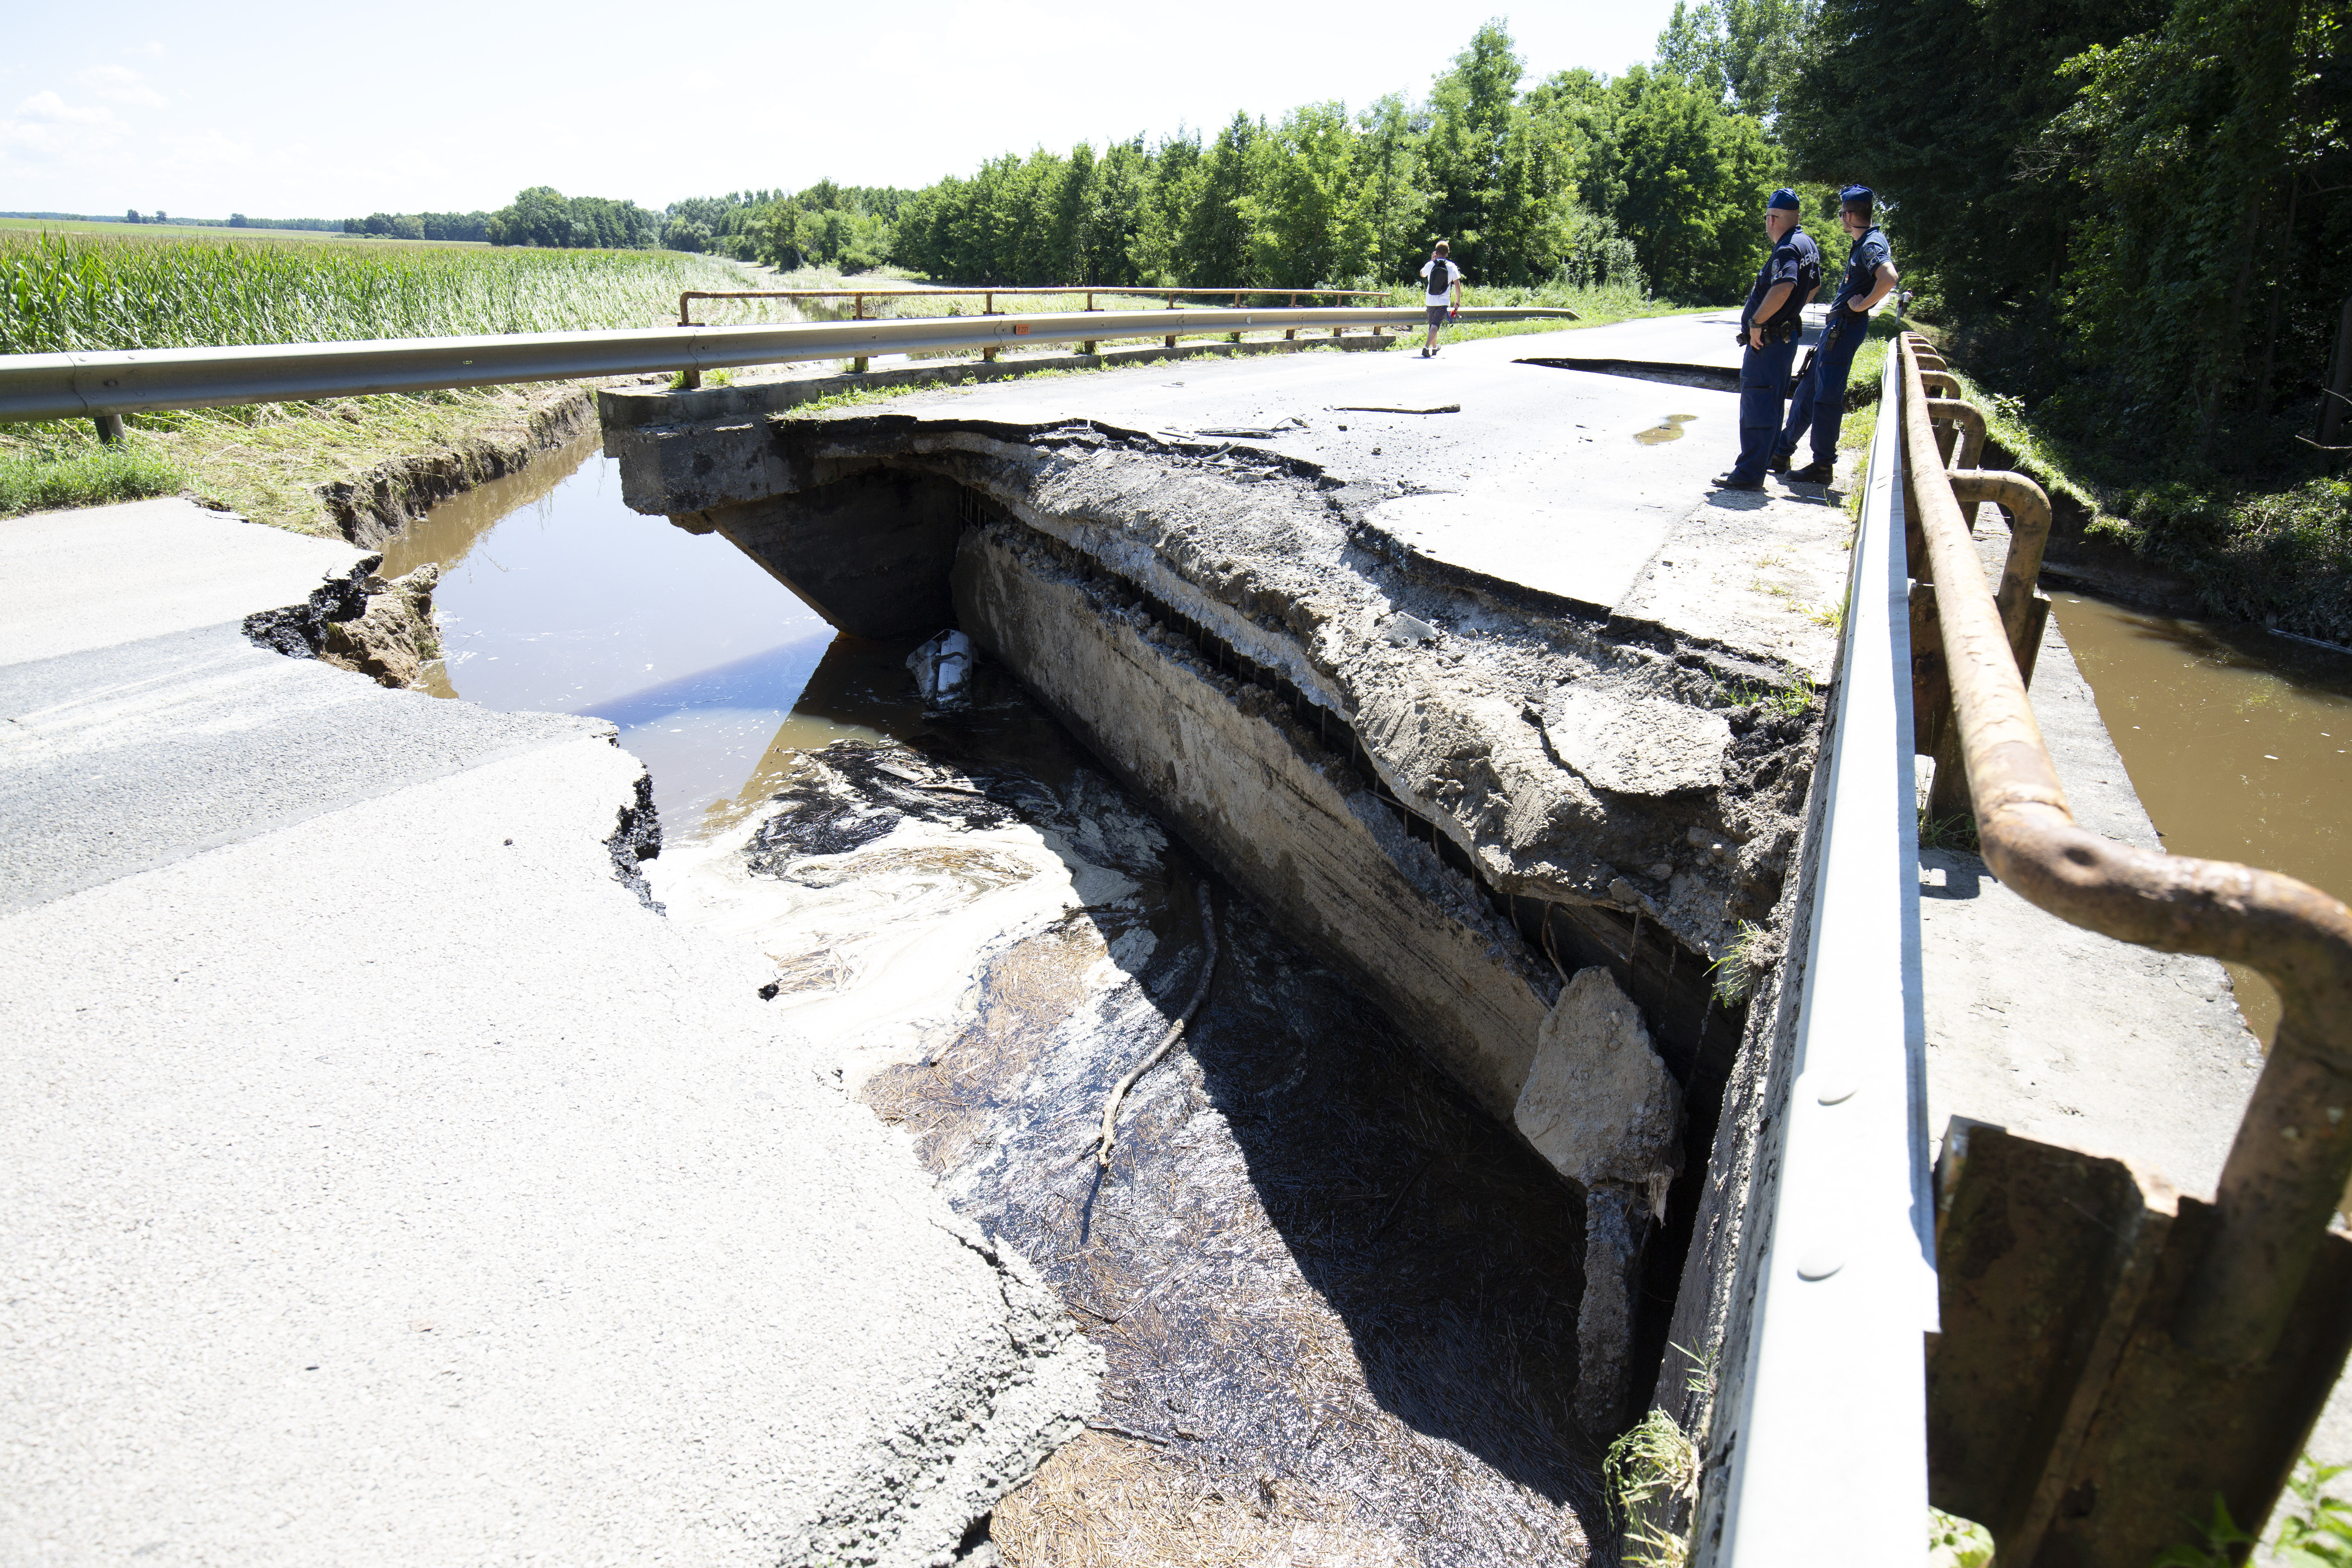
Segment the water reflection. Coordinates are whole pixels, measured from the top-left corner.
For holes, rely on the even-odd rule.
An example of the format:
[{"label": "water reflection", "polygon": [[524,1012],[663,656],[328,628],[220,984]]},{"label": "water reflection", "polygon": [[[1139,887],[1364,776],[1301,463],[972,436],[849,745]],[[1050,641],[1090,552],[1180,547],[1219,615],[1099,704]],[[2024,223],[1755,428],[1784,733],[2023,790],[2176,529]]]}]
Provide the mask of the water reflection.
[{"label": "water reflection", "polygon": [[1670,415],[1662,417],[1658,424],[1635,433],[1633,439],[1643,445],[1657,445],[1679,439],[1685,433],[1682,426],[1696,420],[1696,416],[1686,415]]},{"label": "water reflection", "polygon": [[[2057,595],[2054,610],[2139,796],[2170,852],[2245,863],[2294,875],[2337,897],[2352,896],[2352,832],[2347,832],[2345,803],[2352,784],[2352,657],[2273,636],[2262,627],[2203,623],[2137,612],[2074,595]],[[2279,1006],[2275,992],[2255,973],[2231,965],[2242,1009],[2265,1047],[2275,1036]]]},{"label": "water reflection", "polygon": [[792,710],[834,640],[833,629],[749,558],[717,535],[695,536],[622,503],[616,464],[600,454],[593,435],[520,470],[440,505],[389,543],[383,570],[394,576],[431,562],[443,570],[436,602],[445,658],[430,675],[428,689],[507,710],[549,710],[598,715],[621,726],[623,746],[649,763],[661,817],[671,833],[692,833],[728,819],[774,752],[850,734],[879,737],[870,727],[795,724]]}]

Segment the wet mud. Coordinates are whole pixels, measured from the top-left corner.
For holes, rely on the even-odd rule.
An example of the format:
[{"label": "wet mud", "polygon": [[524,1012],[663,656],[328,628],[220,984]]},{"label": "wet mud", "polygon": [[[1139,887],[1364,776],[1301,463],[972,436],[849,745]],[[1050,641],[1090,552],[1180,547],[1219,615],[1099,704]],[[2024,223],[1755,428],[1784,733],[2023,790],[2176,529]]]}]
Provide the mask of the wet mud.
[{"label": "wet mud", "polygon": [[[1251,902],[1213,878],[998,668],[983,668],[972,708],[908,722],[912,678],[887,679],[897,647],[843,641],[802,700],[802,715],[903,738],[839,740],[785,763],[766,802],[656,879],[675,917],[732,928],[772,955],[774,1006],[806,1037],[813,1061],[904,1132],[961,1212],[1024,1252],[1053,1284],[1109,1362],[1097,1427],[998,1510],[997,1547],[1013,1563],[1202,1562],[1345,1549],[1339,1562],[1448,1564],[1579,1562],[1605,1532],[1594,1447],[1572,1419],[1582,1243],[1581,1200],[1526,1147],[1472,1107],[1345,978],[1282,938]],[[1128,1094],[1108,1171],[1093,1155],[1105,1098],[1194,994],[1205,950],[1197,892],[1207,879],[1220,957],[1206,1001],[1172,1053]]]}]

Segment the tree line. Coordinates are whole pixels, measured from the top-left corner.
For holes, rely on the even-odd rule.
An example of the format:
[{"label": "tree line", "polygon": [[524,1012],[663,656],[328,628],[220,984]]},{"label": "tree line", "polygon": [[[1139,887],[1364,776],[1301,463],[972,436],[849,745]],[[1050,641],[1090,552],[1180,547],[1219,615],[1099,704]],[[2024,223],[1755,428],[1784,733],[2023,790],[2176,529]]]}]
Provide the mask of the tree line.
[{"label": "tree line", "polygon": [[1900,199],[1906,275],[1924,273],[1979,363],[2040,401],[2046,416],[2080,425],[2110,421],[2134,432],[2149,464],[2263,461],[2310,423],[2352,295],[2352,0],[1822,0],[1804,36],[1781,128],[1796,168],[1822,178],[1863,178]]},{"label": "tree line", "polygon": [[633,201],[588,196],[568,197],[549,185],[520,191],[513,203],[495,212],[387,214],[380,211],[366,217],[343,219],[342,231],[352,235],[425,240],[484,242],[495,246],[561,248],[647,249],[661,246],[663,218]]},{"label": "tree line", "polygon": [[1417,103],[1392,93],[1355,112],[1334,101],[1303,105],[1276,119],[1239,115],[1214,132],[1000,156],[908,195],[898,211],[891,259],[923,273],[972,282],[1295,288],[1390,284],[1412,273],[1438,237],[1475,282],[1626,284],[1695,300],[1738,297],[1753,270],[1758,214],[1783,161],[1761,118],[1683,74],[1640,65],[1612,79],[1584,70],[1561,71],[1523,89],[1527,69],[1501,23],[1486,24]]}]

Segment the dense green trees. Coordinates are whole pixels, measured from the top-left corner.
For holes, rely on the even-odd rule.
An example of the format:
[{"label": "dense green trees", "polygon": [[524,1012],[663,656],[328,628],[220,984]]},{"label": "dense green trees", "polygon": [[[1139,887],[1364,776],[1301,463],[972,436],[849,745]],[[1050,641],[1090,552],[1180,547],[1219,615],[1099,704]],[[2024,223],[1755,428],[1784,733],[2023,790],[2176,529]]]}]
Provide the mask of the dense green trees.
[{"label": "dense green trees", "polygon": [[596,197],[567,197],[551,186],[539,186],[520,192],[512,205],[488,216],[484,237],[492,246],[525,246],[559,248],[651,248],[659,243],[660,218],[632,202]]},{"label": "dense green trees", "polygon": [[1781,122],[1797,165],[1821,180],[1865,179],[1899,202],[1907,270],[1929,275],[1949,310],[2019,384],[2139,431],[2161,457],[2258,451],[2273,417],[2308,422],[2352,280],[2352,163],[2345,131],[2352,113],[2352,0],[1822,0],[1818,36]]},{"label": "dense green trees", "polygon": [[397,215],[377,212],[365,218],[344,219],[341,226],[345,233],[374,237],[448,241],[488,241],[491,213],[478,211],[470,213],[427,213]]},{"label": "dense green trees", "polygon": [[1650,283],[1665,294],[1712,300],[1738,295],[1752,268],[1761,202],[1778,169],[1761,124],[1708,89],[1638,71],[1614,81],[1570,71],[1521,90],[1526,69],[1501,25],[1488,23],[1435,80],[1425,105],[1390,95],[1354,113],[1336,102],[1305,104],[1274,122],[1239,115],[1211,136],[1183,131],[1147,149],[1143,142],[992,158],[970,177],[950,177],[908,197],[890,250],[893,261],[933,276],[970,282],[1297,287],[1391,284],[1414,275],[1432,241],[1444,237],[1473,280],[1521,285],[1568,276],[1579,282]]}]

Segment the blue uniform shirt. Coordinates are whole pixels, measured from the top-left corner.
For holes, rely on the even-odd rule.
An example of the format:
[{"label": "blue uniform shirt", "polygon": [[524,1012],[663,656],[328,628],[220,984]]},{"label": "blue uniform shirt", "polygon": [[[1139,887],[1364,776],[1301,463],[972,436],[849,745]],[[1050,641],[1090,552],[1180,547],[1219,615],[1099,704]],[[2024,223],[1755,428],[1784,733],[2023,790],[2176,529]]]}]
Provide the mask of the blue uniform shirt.
[{"label": "blue uniform shirt", "polygon": [[[1822,270],[1820,252],[1811,237],[1799,226],[1784,235],[1765,261],[1752,288],[1742,313],[1740,330],[1744,335],[1753,324],[1776,331],[1797,321],[1811,290],[1806,285],[1809,279],[1817,288]],[[1755,313],[1770,289],[1785,280],[1794,285],[1788,299],[1771,318],[1759,323],[1754,321]]]},{"label": "blue uniform shirt", "polygon": [[1839,291],[1832,301],[1832,310],[1843,308],[1849,300],[1867,297],[1874,289],[1876,268],[1883,264],[1891,264],[1891,251],[1882,231],[1874,224],[1853,241]]}]

